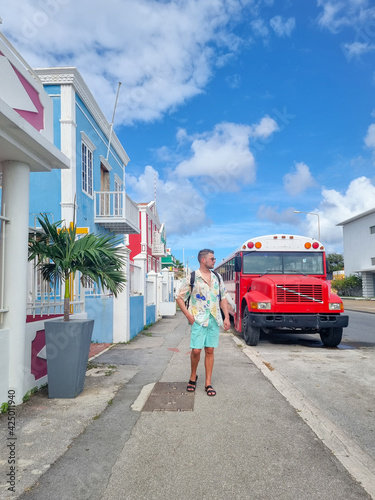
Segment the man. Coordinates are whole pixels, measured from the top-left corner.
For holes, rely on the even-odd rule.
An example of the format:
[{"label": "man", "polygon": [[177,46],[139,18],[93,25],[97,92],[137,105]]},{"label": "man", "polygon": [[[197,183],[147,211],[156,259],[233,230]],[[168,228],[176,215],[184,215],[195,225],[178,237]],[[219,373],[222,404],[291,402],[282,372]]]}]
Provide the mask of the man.
[{"label": "man", "polygon": [[[197,379],[197,368],[200,360],[201,350],[205,348],[205,370],[206,374],[205,385],[205,390],[208,396],[215,396],[216,392],[212,387],[211,382],[214,360],[214,348],[218,346],[220,326],[224,325],[224,329],[228,330],[230,326],[227,298],[225,298],[226,292],[222,279],[218,280],[217,276],[211,271],[215,264],[214,250],[204,249],[197,254],[200,267],[195,273],[194,285],[192,291],[190,284],[190,275],[183,280],[177,299],[177,303],[191,325],[191,375],[187,387],[187,391],[194,392],[196,387]],[[185,306],[185,302],[190,297],[189,309]],[[220,307],[224,314],[224,323],[222,317]]]}]

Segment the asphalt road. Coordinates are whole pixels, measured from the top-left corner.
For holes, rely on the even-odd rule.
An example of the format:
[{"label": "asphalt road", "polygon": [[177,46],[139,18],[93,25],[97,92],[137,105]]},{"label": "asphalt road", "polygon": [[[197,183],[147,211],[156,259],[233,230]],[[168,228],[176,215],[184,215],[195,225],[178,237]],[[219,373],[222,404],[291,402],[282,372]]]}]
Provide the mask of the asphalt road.
[{"label": "asphalt road", "polygon": [[354,346],[361,347],[375,347],[375,314],[353,311],[345,311],[349,316],[349,326],[344,329],[343,341],[345,344],[350,343]]},{"label": "asphalt road", "polygon": [[304,402],[315,408],[319,418],[330,431],[341,436],[344,444],[355,448],[375,474],[375,401],[375,315],[361,312],[349,311],[349,326],[345,329],[342,343],[336,348],[327,348],[321,343],[318,335],[264,335],[257,346],[249,349],[250,358],[261,366],[268,367],[262,372],[271,378],[276,374],[289,389],[285,392],[296,390],[299,396],[294,403],[298,412],[298,405],[303,406]]}]

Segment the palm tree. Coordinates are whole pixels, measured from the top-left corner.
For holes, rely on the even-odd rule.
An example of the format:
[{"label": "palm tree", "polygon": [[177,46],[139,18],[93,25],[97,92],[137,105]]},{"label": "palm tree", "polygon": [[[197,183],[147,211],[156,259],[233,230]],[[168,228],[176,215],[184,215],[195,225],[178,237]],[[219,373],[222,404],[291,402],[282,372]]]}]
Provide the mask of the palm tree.
[{"label": "palm tree", "polygon": [[65,284],[64,303],[64,321],[69,321],[70,300],[69,283],[69,278],[71,274],[75,275],[78,270],[81,274],[81,281],[84,286],[96,283],[100,290],[105,286],[116,296],[124,287],[126,280],[122,268],[125,262],[125,257],[117,247],[121,242],[113,236],[102,236],[91,233],[85,235],[79,239],[76,239],[76,227],[74,223],[68,228],[64,227],[60,228],[62,221],[51,223],[46,214],[41,214],[37,219],[43,230],[42,235],[29,239],[29,260],[38,259],[36,264],[41,271],[43,279],[54,284],[60,281]]}]

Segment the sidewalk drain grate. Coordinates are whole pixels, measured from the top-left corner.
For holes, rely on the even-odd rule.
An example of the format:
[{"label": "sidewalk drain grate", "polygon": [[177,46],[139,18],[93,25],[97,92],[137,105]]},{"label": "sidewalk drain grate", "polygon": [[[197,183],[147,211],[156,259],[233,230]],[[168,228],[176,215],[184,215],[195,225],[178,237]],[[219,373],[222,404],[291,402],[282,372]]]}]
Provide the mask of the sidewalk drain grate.
[{"label": "sidewalk drain grate", "polygon": [[168,382],[157,382],[155,385],[151,393],[142,410],[146,412],[161,411],[193,411],[194,407],[194,393],[190,393],[186,391],[187,383],[183,382],[172,383]]}]

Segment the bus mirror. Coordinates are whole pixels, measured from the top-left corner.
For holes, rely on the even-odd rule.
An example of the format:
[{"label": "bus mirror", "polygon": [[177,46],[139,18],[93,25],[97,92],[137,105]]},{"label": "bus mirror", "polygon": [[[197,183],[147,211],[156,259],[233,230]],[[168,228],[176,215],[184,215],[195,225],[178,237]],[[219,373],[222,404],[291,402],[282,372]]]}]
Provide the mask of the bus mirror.
[{"label": "bus mirror", "polygon": [[234,271],[237,272],[241,272],[241,266],[242,260],[240,255],[236,255],[238,256],[235,256],[235,267]]}]

